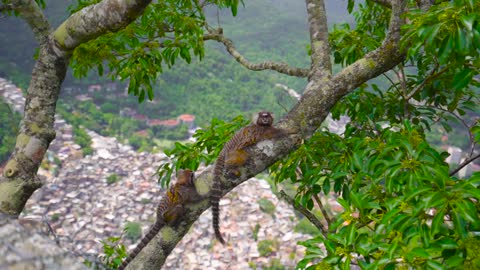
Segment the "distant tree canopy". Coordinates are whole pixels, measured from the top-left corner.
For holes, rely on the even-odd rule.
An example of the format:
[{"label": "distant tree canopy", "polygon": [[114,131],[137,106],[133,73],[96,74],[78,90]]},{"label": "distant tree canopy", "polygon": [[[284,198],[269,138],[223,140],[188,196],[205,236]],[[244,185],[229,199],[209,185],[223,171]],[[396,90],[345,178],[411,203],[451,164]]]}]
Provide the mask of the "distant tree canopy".
[{"label": "distant tree canopy", "polygon": [[[480,2],[463,0],[446,1],[369,0],[359,3],[348,0],[348,11],[355,15],[355,25],[341,24],[328,31],[325,4],[323,0],[306,0],[310,66],[305,68],[277,61],[252,62],[239,51],[223,29],[208,22],[205,15],[206,6],[229,9],[234,16],[238,11],[238,1],[109,1],[81,1],[70,11],[75,12],[55,30],[51,29],[39,6],[43,1],[1,1],[0,10],[18,14],[28,22],[41,46],[28,90],[24,116],[13,154],[0,181],[0,211],[15,215],[21,212],[26,201],[38,186],[35,175],[44,153],[54,136],[53,119],[59,91],[69,63],[76,76],[84,76],[91,70],[128,82],[128,91],[141,101],[154,96],[153,85],[158,75],[181,59],[189,63],[195,58],[203,60],[205,41],[219,42],[240,65],[252,71],[269,70],[285,76],[307,78],[308,82],[301,97],[276,126],[288,131],[289,135],[244,149],[254,161],[246,164],[240,177],[227,176],[223,194],[267,167],[277,182],[291,181],[299,186],[294,194],[279,193],[318,228],[320,233],[302,244],[308,248],[305,257],[297,267],[311,269],[348,269],[355,264],[364,269],[480,269],[479,237],[480,223],[480,173],[463,180],[455,176],[458,170],[479,158],[476,146],[480,138],[478,115],[479,93]],[[168,152],[173,162],[159,168],[159,177],[168,182],[174,169],[187,168],[195,170],[202,164],[212,164],[231,134],[247,121],[238,117],[230,124],[213,118],[211,126],[195,133],[196,142],[191,144],[176,143],[174,149]],[[161,233],[127,266],[131,269],[157,269],[197,218],[209,205],[207,198],[180,217],[181,224],[172,227],[176,234]],[[445,160],[448,154],[430,145],[426,139],[427,131],[441,127],[445,133],[451,131],[451,119],[467,131],[469,146],[465,159],[458,167],[449,168]],[[343,134],[335,134],[320,126],[330,112],[334,120],[345,114],[351,118]],[[333,215],[325,204],[325,198],[335,199],[343,208],[342,214]],[[211,169],[196,179],[207,189],[211,186]],[[332,72],[331,57],[340,66],[338,72]],[[379,76],[385,77],[385,85],[371,80]],[[232,91],[232,101],[237,101],[238,92]],[[242,84],[243,77],[234,78]],[[207,197],[209,190],[201,190]]]}]

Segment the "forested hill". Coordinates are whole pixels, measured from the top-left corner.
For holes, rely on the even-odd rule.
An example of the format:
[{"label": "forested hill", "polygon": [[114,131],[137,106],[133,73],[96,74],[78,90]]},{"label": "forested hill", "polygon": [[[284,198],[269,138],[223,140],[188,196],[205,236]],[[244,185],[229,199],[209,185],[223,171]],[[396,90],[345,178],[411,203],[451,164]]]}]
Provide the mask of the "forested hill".
[{"label": "forested hill", "polygon": [[[212,41],[207,42],[206,56],[202,62],[194,61],[190,65],[180,61],[169,71],[166,67],[155,88],[155,109],[139,108],[148,116],[155,114],[156,118],[165,119],[176,117],[183,113],[195,114],[197,124],[204,125],[214,117],[228,119],[239,114],[247,115],[262,109],[272,110],[280,117],[291,105],[293,100],[280,88],[274,86],[278,83],[284,84],[294,89],[301,91],[306,83],[304,79],[291,78],[271,72],[254,72],[246,69],[235,62],[231,56],[226,53],[223,46]],[[232,17],[229,10],[208,10],[209,23],[215,27],[220,23],[224,30],[225,35],[233,40],[237,48],[250,60],[256,62],[266,60],[282,61],[292,65],[306,67],[308,62],[307,45],[307,36],[305,3],[301,1],[279,0],[245,1],[245,8],[240,6],[237,17]],[[0,77],[6,77],[22,87],[26,87],[33,64],[33,57],[36,45],[30,30],[19,18],[3,17],[0,26]],[[70,1],[56,1],[47,1],[47,13],[52,20],[55,28],[69,14],[65,11]],[[327,6],[330,10],[330,23],[345,18],[345,1],[327,1]],[[103,81],[94,75],[88,78],[76,79],[68,75],[63,87],[75,86],[85,89],[91,84],[101,83]],[[64,102],[71,101],[72,97],[65,92],[62,97]],[[135,106],[136,98],[131,96],[131,105]],[[115,98],[109,102],[116,103]]]}]

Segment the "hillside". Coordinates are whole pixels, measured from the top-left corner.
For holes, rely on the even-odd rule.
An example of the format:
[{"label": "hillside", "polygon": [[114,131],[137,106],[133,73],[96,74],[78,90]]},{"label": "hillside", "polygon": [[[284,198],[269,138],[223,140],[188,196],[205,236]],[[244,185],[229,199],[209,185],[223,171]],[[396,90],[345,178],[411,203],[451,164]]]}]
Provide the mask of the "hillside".
[{"label": "hillside", "polygon": [[[249,114],[260,109],[273,110],[279,117],[292,103],[290,99],[280,88],[274,87],[277,82],[298,90],[304,89],[305,79],[290,78],[271,72],[251,72],[242,67],[226,54],[225,49],[212,41],[207,44],[205,59],[200,63],[195,61],[190,65],[178,62],[171,70],[166,70],[160,77],[155,90],[157,108],[142,109],[147,116],[165,119],[177,116],[182,113],[190,113],[195,115],[197,124],[204,125],[214,117],[227,119],[242,113]],[[232,17],[228,10],[218,12],[219,17],[217,21],[217,10],[208,10],[209,22],[216,27],[218,21],[225,30],[225,34],[235,42],[239,50],[252,61],[261,61],[269,59],[286,62],[292,65],[304,66],[308,63],[306,18],[304,2],[281,0],[283,1],[246,1],[245,7],[240,7],[237,17]],[[26,87],[32,66],[36,46],[30,30],[20,19],[5,17],[0,25],[0,37],[2,44],[0,48],[0,77],[6,77],[22,87]],[[46,12],[56,26],[69,14],[64,11],[70,1],[48,1]],[[104,80],[93,75],[87,78],[75,79],[69,73],[63,87],[76,87],[84,90],[91,84],[103,83]],[[331,21],[336,21],[337,13],[346,11],[340,8],[338,1],[329,1],[328,7],[332,9]],[[72,97],[67,93],[63,93],[63,102],[70,102]],[[136,107],[136,98],[131,96],[131,106]],[[110,102],[117,105],[119,99],[112,98]]]}]

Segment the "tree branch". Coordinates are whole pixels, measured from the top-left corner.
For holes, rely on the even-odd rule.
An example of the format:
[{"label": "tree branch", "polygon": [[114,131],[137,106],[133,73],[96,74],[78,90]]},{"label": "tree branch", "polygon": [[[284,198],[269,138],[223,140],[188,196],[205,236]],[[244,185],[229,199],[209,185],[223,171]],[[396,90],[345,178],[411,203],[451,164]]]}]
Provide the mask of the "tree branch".
[{"label": "tree branch", "polygon": [[331,229],[331,219],[319,197],[318,194],[314,194],[313,196],[319,207],[327,223],[328,227],[328,229]]},{"label": "tree branch", "polygon": [[463,168],[467,165],[472,162],[476,159],[480,157],[480,154],[477,154],[477,155],[471,158],[464,161],[464,162],[451,172],[450,172],[449,176],[453,176],[457,173]]},{"label": "tree branch", "polygon": [[286,194],[283,190],[279,192],[279,196],[289,204],[294,207],[294,209],[298,211],[304,215],[315,227],[317,227],[324,237],[327,237],[327,230],[318,218],[305,208],[298,204],[287,194]]},{"label": "tree branch", "polygon": [[332,69],[330,57],[331,52],[329,44],[329,38],[327,20],[325,8],[325,4],[323,0],[306,0],[310,38],[311,52],[311,66],[312,72],[310,76],[314,76],[317,78],[325,78],[330,76],[332,72]]},{"label": "tree branch", "polygon": [[351,92],[363,83],[382,74],[402,62],[405,56],[405,52],[400,50],[400,28],[404,23],[402,16],[406,7],[406,0],[392,0],[392,9],[389,27],[387,35],[381,46],[345,68],[328,81],[315,78],[309,81],[301,99],[283,121],[280,125],[294,127],[306,138],[310,137],[324,120],[335,103],[343,96]]},{"label": "tree branch", "polygon": [[[113,0],[105,0],[95,5],[90,6],[74,14],[69,18],[54,32],[53,36],[49,35],[40,44],[39,56],[32,73],[32,78],[28,87],[25,105],[25,111],[16,141],[16,146],[4,169],[3,175],[0,179],[0,212],[16,215],[20,214],[29,198],[42,184],[36,175],[43,157],[51,142],[55,138],[54,121],[55,111],[60,89],[64,79],[72,50],[81,43],[96,37],[106,32],[116,31],[128,24],[141,14],[150,1],[142,0],[121,1]],[[33,6],[34,0],[16,0],[16,4],[26,3],[31,5],[22,7],[27,17],[34,23],[40,20],[40,25],[33,26],[34,30],[43,35],[41,30],[46,24],[36,10],[39,6]]]},{"label": "tree branch", "polygon": [[100,36],[108,32],[115,32],[123,28],[129,24],[142,14],[145,9],[152,0],[117,1],[119,0],[103,0],[97,4],[88,6],[72,15],[55,30],[54,37],[63,49],[68,50],[74,50],[78,45]]},{"label": "tree branch", "polygon": [[471,132],[470,127],[463,118],[453,112],[448,110],[441,107],[432,106],[426,105],[421,105],[417,107],[420,107],[429,108],[445,112],[446,113],[448,113],[455,117],[466,129],[469,136],[470,144],[470,151],[468,155],[467,159],[471,157],[473,155],[475,148],[476,143],[475,141],[474,134]]},{"label": "tree branch", "polygon": [[261,63],[253,63],[249,62],[246,58],[237,51],[234,45],[233,41],[227,38],[223,34],[223,30],[220,28],[215,30],[209,30],[209,33],[204,35],[203,40],[214,40],[224,44],[225,47],[229,54],[233,56],[235,60],[248,69],[255,71],[268,70],[273,70],[286,75],[300,77],[307,77],[311,71],[308,69],[292,67],[287,64],[279,62],[266,61]]},{"label": "tree branch", "polygon": [[293,89],[289,88],[288,87],[288,86],[278,83],[274,86],[281,88],[291,97],[297,100],[297,101],[300,100],[301,96],[298,92]]},{"label": "tree branch", "polygon": [[33,31],[35,38],[39,43],[39,44],[43,44],[47,42],[47,38],[51,31],[51,27],[49,23],[42,10],[34,0],[12,0],[10,6],[11,4],[12,9],[17,10],[22,18],[23,18]]}]

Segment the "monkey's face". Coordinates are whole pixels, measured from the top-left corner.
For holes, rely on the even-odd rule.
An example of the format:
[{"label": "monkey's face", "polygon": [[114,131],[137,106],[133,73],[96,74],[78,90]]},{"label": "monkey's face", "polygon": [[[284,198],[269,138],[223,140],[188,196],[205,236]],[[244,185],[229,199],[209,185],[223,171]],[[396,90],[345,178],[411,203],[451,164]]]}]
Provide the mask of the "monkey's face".
[{"label": "monkey's face", "polygon": [[257,125],[262,126],[271,126],[273,123],[273,117],[271,113],[269,112],[259,112],[257,121],[256,122]]}]

